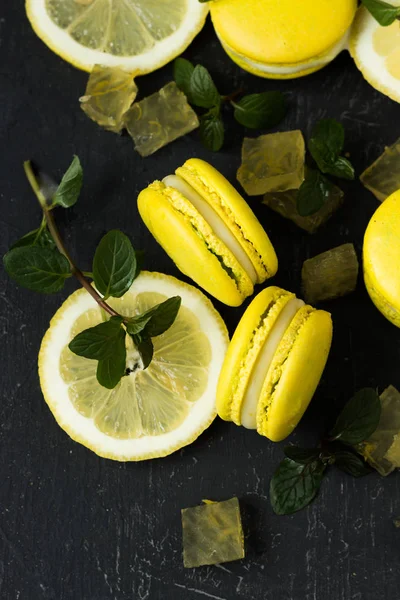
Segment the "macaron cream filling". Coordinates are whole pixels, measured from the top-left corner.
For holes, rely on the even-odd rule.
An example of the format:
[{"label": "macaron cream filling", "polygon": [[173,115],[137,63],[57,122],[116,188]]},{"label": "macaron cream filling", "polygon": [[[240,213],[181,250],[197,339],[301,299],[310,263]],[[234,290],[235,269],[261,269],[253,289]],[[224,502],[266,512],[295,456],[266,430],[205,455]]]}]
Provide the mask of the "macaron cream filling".
[{"label": "macaron cream filling", "polygon": [[304,306],[304,302],[296,298],[292,298],[282,310],[264,344],[260,351],[253,369],[250,380],[245,393],[241,411],[241,422],[243,426],[249,429],[257,429],[257,407],[268,371],[279,346],[287,330],[298,311]]},{"label": "macaron cream filling", "polygon": [[221,240],[234,256],[238,262],[246,272],[253,284],[257,284],[258,278],[255,268],[240,244],[219,215],[201,195],[188,183],[181,177],[177,175],[169,175],[164,178],[163,182],[166,186],[174,189],[184,196],[187,201],[191,203],[194,207],[201,215],[210,227],[215,235]]},{"label": "macaron cream filling", "polygon": [[227,52],[239,61],[243,62],[249,67],[268,74],[281,75],[294,75],[302,72],[306,70],[315,70],[321,68],[334,60],[339,53],[348,48],[349,34],[349,30],[337,43],[324,53],[312,59],[303,62],[288,64],[280,64],[266,63],[247,58],[246,56],[236,51],[220,38],[221,43]]}]

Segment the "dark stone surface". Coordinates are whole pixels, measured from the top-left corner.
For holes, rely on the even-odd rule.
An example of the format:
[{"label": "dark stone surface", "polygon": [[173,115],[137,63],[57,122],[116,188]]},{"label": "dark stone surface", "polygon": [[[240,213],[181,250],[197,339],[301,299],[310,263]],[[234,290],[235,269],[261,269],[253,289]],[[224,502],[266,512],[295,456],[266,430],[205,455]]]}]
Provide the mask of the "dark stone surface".
[{"label": "dark stone surface", "polygon": [[[43,297],[17,288],[1,271],[0,322],[2,381],[0,432],[0,597],[5,600],[275,600],[397,600],[400,596],[400,532],[392,522],[400,513],[400,479],[397,473],[384,480],[375,474],[358,481],[338,472],[330,472],[314,505],[292,517],[276,517],[267,500],[269,479],[282,456],[282,444],[273,445],[256,434],[219,420],[194,444],[168,458],[137,464],[119,464],[104,460],[72,441],[57,425],[40,392],[36,364],[38,348],[51,316],[73,287],[71,283],[61,296]],[[22,160],[32,158],[58,176],[77,152],[85,169],[85,186],[78,207],[58,217],[69,247],[85,269],[102,234],[111,227],[123,228],[132,238],[137,248],[146,248],[145,267],[179,276],[175,267],[150,236],[139,219],[135,201],[138,192],[152,180],[170,173],[189,156],[205,157],[234,182],[244,129],[235,124],[228,110],[225,118],[228,129],[225,147],[218,155],[205,151],[194,132],[144,160],[135,153],[130,139],[105,132],[88,120],[79,107],[78,98],[84,91],[87,77],[51,53],[34,34],[26,18],[22,1],[1,3],[0,13],[1,84],[0,247],[1,255],[14,240],[37,225],[39,212],[22,171]],[[400,133],[399,106],[369,87],[345,53],[326,69],[305,79],[278,83],[258,79],[240,70],[223,54],[209,23],[184,55],[209,67],[223,93],[242,86],[249,92],[277,89],[287,92],[292,107],[282,129],[300,128],[307,133],[316,119],[328,116],[340,119],[347,128],[347,148],[359,174]],[[335,327],[334,343],[329,363],[313,403],[290,441],[305,444],[315,441],[350,395],[362,386],[399,386],[400,333],[373,308],[361,280],[355,294],[325,305],[332,311]],[[250,201],[274,242],[280,258],[280,271],[273,282],[299,293],[302,260],[344,242],[353,242],[360,254],[364,229],[378,202],[357,181],[346,185],[346,206],[313,238],[260,205],[257,198]],[[202,498],[227,499],[236,494],[242,501],[248,546],[246,560],[219,567],[184,570],[182,563],[180,509],[200,502]],[[138,80],[141,97],[154,91],[171,79],[171,65]],[[217,305],[232,330],[243,312]]]}]

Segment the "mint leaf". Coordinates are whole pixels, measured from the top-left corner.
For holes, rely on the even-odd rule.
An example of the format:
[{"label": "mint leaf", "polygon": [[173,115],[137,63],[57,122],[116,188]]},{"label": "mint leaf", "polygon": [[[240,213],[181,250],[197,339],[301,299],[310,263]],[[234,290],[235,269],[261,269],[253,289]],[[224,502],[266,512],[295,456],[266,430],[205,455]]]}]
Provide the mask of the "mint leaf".
[{"label": "mint leaf", "polygon": [[355,177],[355,173],[354,168],[348,159],[344,157],[340,156],[331,164],[326,166],[324,172],[336,177],[343,179],[353,180]]},{"label": "mint leaf", "polygon": [[57,205],[66,208],[73,206],[76,202],[79,196],[83,181],[83,172],[79,158],[75,155],[71,164],[64,175],[59,185],[53,198],[52,205],[55,206]]},{"label": "mint leaf", "polygon": [[318,212],[329,198],[331,188],[331,184],[319,171],[311,169],[307,169],[306,176],[297,193],[297,209],[300,216],[306,217]]},{"label": "mint leaf", "polygon": [[154,352],[154,348],[152,340],[149,338],[145,338],[140,340],[137,344],[137,348],[140,354],[142,361],[144,370],[148,368],[152,360]]},{"label": "mint leaf", "polygon": [[105,297],[121,297],[129,290],[135,278],[137,273],[135,252],[128,237],[119,230],[110,230],[102,239],[97,247],[93,261],[93,278],[97,289]]},{"label": "mint leaf", "polygon": [[270,128],[279,124],[285,116],[287,111],[287,105],[283,94],[278,91],[273,91],[256,94],[243,96],[240,101],[236,102],[230,101],[234,108],[234,117],[239,123],[249,128]]},{"label": "mint leaf", "polygon": [[87,329],[78,334],[69,344],[69,349],[74,353],[78,355],[89,359],[102,360],[113,356],[115,352],[115,345],[120,344],[120,338],[125,339],[125,331],[121,326],[123,319],[119,316],[114,316],[107,321],[93,327]]},{"label": "mint leaf", "polygon": [[129,318],[126,323],[127,330],[130,335],[134,336],[138,334],[142,334],[142,337],[155,337],[162,334],[172,326],[177,316],[181,303],[181,298],[177,296],[169,299],[153,307],[147,311],[137,316]]},{"label": "mint leaf", "polygon": [[224,124],[219,114],[213,114],[211,111],[200,117],[200,137],[204,146],[208,149],[215,152],[220,150],[224,142]]},{"label": "mint leaf", "polygon": [[291,514],[305,507],[314,499],[318,492],[321,484],[326,466],[322,461],[317,460],[307,464],[299,464],[286,457],[278,467],[271,480],[270,487],[270,499],[273,510],[278,515]]},{"label": "mint leaf", "polygon": [[372,15],[378,22],[382,26],[388,26],[392,24],[395,20],[400,18],[400,7],[389,4],[380,0],[362,0],[363,5],[367,8]]},{"label": "mint leaf", "polygon": [[125,374],[126,370],[126,358],[125,335],[124,329],[120,328],[124,335],[119,337],[118,343],[114,344],[114,352],[112,356],[99,361],[96,374],[98,382],[104,387],[108,389],[113,389],[120,381]]},{"label": "mint leaf", "polygon": [[22,246],[10,250],[3,258],[4,267],[11,278],[15,280],[18,284],[31,290],[43,293],[54,293],[59,291],[63,286],[66,278],[71,276],[69,261],[61,254],[57,251],[49,248],[34,246]]},{"label": "mint leaf", "polygon": [[194,66],[189,60],[179,57],[174,61],[173,70],[174,79],[176,83],[180,90],[184,92],[190,102],[190,96],[191,92],[190,85],[192,75],[194,70]]},{"label": "mint leaf", "polygon": [[371,388],[364,388],[355,394],[353,398],[347,403],[338,418],[333,428],[330,432],[331,439],[340,441],[353,446],[362,442],[370,437],[374,432],[378,425],[381,412],[381,406],[380,399],[376,391]]},{"label": "mint leaf", "polygon": [[314,461],[318,458],[320,453],[320,449],[316,448],[312,448],[306,449],[294,446],[285,446],[284,451],[286,457],[299,464],[307,464]]},{"label": "mint leaf", "polygon": [[202,108],[211,108],[220,104],[221,98],[211,76],[206,68],[201,65],[196,65],[191,76],[189,95],[191,103]]},{"label": "mint leaf", "polygon": [[344,145],[345,137],[345,133],[342,124],[332,119],[325,119],[318,122],[313,130],[312,135],[308,143],[308,148],[313,158],[322,172],[327,173],[336,177],[347,179],[354,179],[354,169],[349,161],[340,155]]},{"label": "mint leaf", "polygon": [[56,247],[55,243],[51,235],[46,227],[41,227],[28,233],[21,238],[12,245],[10,249],[11,250],[15,248],[29,246],[33,246],[46,247],[52,249]]},{"label": "mint leaf", "polygon": [[334,455],[335,459],[335,464],[339,469],[348,474],[354,477],[361,477],[366,475],[372,472],[372,470],[366,462],[358,455],[348,450],[344,450],[335,451]]}]

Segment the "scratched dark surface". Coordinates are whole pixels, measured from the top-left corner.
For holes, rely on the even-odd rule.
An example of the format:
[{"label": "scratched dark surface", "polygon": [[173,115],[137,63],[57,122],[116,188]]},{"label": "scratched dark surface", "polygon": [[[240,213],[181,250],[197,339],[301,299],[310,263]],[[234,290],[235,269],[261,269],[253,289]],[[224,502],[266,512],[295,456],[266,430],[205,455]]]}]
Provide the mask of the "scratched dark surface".
[{"label": "scratched dark surface", "polygon": [[[396,474],[384,479],[375,474],[358,481],[338,472],[330,472],[314,505],[291,517],[275,517],[268,501],[269,478],[282,456],[282,444],[273,444],[251,432],[217,420],[197,442],[168,458],[139,464],[118,464],[102,459],[74,442],[58,427],[41,395],[35,362],[41,339],[52,315],[74,285],[60,295],[45,298],[17,288],[1,271],[0,303],[1,377],[0,463],[0,598],[6,600],[396,600],[400,599],[400,533],[392,521],[400,516],[400,476]],[[83,115],[77,100],[84,90],[87,77],[51,53],[32,32],[21,2],[2,2],[0,13],[1,86],[0,91],[1,186],[0,249],[2,255],[11,242],[35,226],[40,214],[23,175],[22,160],[32,157],[56,176],[68,165],[73,153],[80,155],[85,174],[84,190],[77,208],[58,216],[68,244],[85,269],[102,234],[111,227],[122,228],[131,236],[137,248],[146,248],[145,268],[181,276],[141,223],[136,208],[136,194],[154,179],[169,174],[189,156],[206,158],[234,182],[244,130],[226,112],[228,130],[225,148],[217,155],[204,150],[194,132],[144,160],[135,153],[130,138],[103,131]],[[315,119],[328,116],[341,119],[347,130],[346,147],[359,173],[390,143],[400,135],[400,107],[368,86],[345,53],[328,68],[302,80],[275,83],[258,79],[240,70],[223,53],[209,23],[184,55],[209,67],[223,93],[243,87],[250,92],[277,89],[287,92],[291,108],[282,128],[309,131]],[[356,294],[326,305],[332,312],[335,328],[333,348],[323,380],[307,414],[290,441],[305,444],[314,442],[352,393],[363,386],[400,386],[400,332],[376,312],[360,280]],[[364,229],[378,202],[357,182],[346,185],[346,206],[313,238],[260,205],[257,198],[250,202],[275,243],[281,267],[274,283],[300,293],[300,270],[303,259],[345,242],[353,241],[360,254]],[[182,563],[180,509],[200,502],[202,498],[225,499],[238,495],[243,507],[247,549],[246,560],[219,567],[185,570]],[[171,65],[138,81],[142,97],[171,80]],[[232,330],[243,311],[217,305]]]}]

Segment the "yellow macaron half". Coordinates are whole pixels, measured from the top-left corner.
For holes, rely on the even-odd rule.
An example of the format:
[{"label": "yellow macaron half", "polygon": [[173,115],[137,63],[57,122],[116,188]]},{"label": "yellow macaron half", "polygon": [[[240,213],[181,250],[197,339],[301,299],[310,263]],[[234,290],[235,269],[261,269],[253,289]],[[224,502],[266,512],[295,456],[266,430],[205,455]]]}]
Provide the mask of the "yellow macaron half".
[{"label": "yellow macaron half", "polygon": [[330,314],[307,305],[293,294],[272,285],[259,293],[246,310],[233,336],[222,368],[217,391],[217,411],[221,418],[252,429],[274,441],[281,441],[291,433],[302,417],[317,387],[326,364],[332,340],[332,322]]},{"label": "yellow macaron half", "polygon": [[242,68],[256,75],[268,78],[285,79],[303,76],[318,70],[333,60],[341,51],[347,47],[348,33],[357,9],[357,0],[304,0],[300,1],[286,0],[215,0],[210,3],[211,15],[215,30],[226,52]]},{"label": "yellow macaron half", "polygon": [[145,224],[158,242],[172,259],[180,270],[213,296],[228,305],[239,306],[254,290],[254,286],[275,275],[278,265],[276,254],[267,234],[246,202],[230,183],[211,165],[199,159],[190,159],[173,174],[151,184],[139,194],[138,201],[139,212]]},{"label": "yellow macaron half", "polygon": [[367,290],[374,304],[383,315],[396,326],[400,328],[400,190],[388,197],[379,207],[373,216],[366,230],[363,249],[363,257],[364,277]]}]

